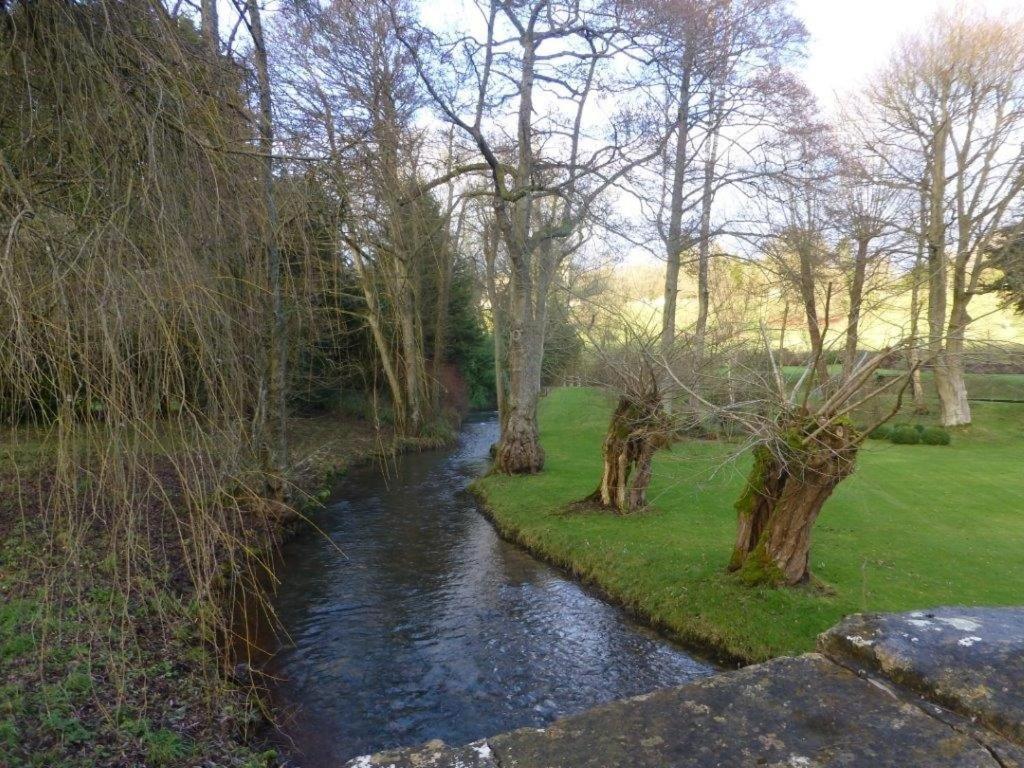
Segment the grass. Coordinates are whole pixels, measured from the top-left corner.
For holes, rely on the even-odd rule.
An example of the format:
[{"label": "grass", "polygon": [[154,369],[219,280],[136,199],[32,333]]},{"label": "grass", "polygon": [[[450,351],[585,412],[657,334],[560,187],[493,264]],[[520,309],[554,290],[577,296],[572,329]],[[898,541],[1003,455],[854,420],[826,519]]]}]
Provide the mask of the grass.
[{"label": "grass", "polygon": [[[618,601],[684,640],[737,660],[753,661],[811,650],[817,635],[851,612],[908,610],[940,605],[1019,604],[1024,587],[1020,542],[1024,540],[1024,404],[974,403],[975,425],[954,433],[952,446],[898,446],[885,441],[867,441],[854,475],[842,483],[824,509],[813,534],[812,570],[831,590],[748,588],[725,572],[735,533],[734,505],[749,466],[749,455],[736,455],[737,444],[687,440],[657,457],[648,511],[630,518],[598,513],[565,513],[565,505],[592,492],[600,476],[599,449],[610,407],[601,392],[584,389],[555,389],[541,404],[540,420],[547,461],[544,473],[529,477],[488,476],[477,483],[499,528],[535,552],[593,582]],[[1011,380],[1014,388],[1024,383],[1021,375]]]}]

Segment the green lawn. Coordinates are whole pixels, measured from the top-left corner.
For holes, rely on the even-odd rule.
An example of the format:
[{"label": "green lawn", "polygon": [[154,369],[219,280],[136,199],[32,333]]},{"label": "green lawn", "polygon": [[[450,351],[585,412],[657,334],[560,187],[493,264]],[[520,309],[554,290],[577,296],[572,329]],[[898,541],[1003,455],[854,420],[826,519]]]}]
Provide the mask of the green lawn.
[{"label": "green lawn", "polygon": [[590,493],[600,478],[600,445],[610,406],[601,392],[583,389],[553,390],[541,404],[541,431],[548,459],[544,473],[530,477],[488,476],[477,483],[499,526],[529,548],[597,584],[616,599],[685,640],[749,662],[812,649],[816,635],[850,612],[906,610],[948,604],[1012,604],[1024,601],[1024,404],[974,403],[975,426],[955,432],[952,446],[901,446],[870,440],[861,454],[856,474],[842,483],[824,509],[815,530],[812,547],[812,570],[835,591],[831,595],[809,587],[782,589],[745,587],[725,572],[735,530],[734,503],[750,463],[737,444],[685,440],[657,458],[648,512],[630,518],[598,513],[565,513],[565,505]]}]

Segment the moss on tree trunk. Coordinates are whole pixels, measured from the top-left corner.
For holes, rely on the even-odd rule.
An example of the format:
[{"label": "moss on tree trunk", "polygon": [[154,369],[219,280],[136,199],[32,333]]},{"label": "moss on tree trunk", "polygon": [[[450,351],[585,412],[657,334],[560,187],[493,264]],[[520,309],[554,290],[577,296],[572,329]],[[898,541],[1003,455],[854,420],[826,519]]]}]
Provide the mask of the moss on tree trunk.
[{"label": "moss on tree trunk", "polygon": [[737,540],[729,567],[748,583],[765,583],[777,585],[795,585],[810,578],[809,557],[812,528],[825,502],[839,483],[853,472],[860,436],[848,424],[840,422],[822,427],[814,418],[807,418],[800,426],[784,431],[780,439],[758,446],[754,453],[754,464],[743,493],[736,505],[738,516]]}]

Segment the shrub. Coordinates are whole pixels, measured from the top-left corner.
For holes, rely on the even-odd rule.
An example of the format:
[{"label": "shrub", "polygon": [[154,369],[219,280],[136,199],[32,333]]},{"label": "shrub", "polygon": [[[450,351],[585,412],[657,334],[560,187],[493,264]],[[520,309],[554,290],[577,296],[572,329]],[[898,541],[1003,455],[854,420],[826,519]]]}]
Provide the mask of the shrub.
[{"label": "shrub", "polygon": [[890,435],[890,439],[892,443],[897,444],[910,445],[919,444],[921,440],[921,435],[913,426],[907,425],[894,427]]},{"label": "shrub", "polygon": [[884,424],[875,428],[869,432],[868,437],[872,439],[882,440],[887,439],[891,436],[892,428],[891,426]]},{"label": "shrub", "polygon": [[949,445],[951,442],[951,435],[947,430],[941,427],[929,427],[921,432],[921,443],[928,445]]},{"label": "shrub", "polygon": [[923,434],[926,428],[923,424],[914,424],[914,429],[918,431],[919,434]]}]

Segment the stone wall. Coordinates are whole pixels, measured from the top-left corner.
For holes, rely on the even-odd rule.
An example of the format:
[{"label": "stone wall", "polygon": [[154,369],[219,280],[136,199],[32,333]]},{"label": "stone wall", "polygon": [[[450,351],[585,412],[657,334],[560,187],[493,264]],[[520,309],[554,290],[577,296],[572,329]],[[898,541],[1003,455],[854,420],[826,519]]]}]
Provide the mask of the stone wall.
[{"label": "stone wall", "polygon": [[557,721],[547,728],[512,731],[457,748],[438,743],[355,758],[345,768],[669,768],[741,768],[1024,768],[1024,608],[942,608],[902,614],[856,614],[819,637],[818,653],[777,659],[689,684],[609,704]]}]

